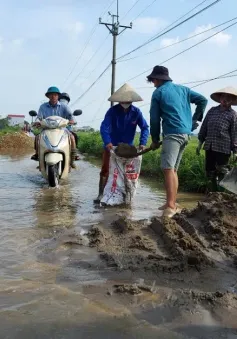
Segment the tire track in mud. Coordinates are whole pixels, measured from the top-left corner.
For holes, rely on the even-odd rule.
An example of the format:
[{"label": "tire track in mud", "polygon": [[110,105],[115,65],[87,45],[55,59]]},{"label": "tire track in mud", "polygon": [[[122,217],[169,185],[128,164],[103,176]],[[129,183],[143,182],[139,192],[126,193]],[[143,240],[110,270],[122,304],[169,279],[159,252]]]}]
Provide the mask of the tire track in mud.
[{"label": "tire track in mud", "polygon": [[171,219],[154,218],[149,222],[148,220],[132,221],[125,218],[120,218],[116,220],[109,226],[102,225],[94,226],[88,234],[90,247],[96,247],[101,257],[106,263],[110,267],[116,270],[128,270],[135,271],[140,270],[156,272],[182,272],[193,268],[199,271],[208,267],[215,267],[219,265],[225,265],[233,268],[237,266],[237,197],[231,194],[212,193],[205,200],[198,203],[197,207],[192,210],[185,210],[180,214]]}]

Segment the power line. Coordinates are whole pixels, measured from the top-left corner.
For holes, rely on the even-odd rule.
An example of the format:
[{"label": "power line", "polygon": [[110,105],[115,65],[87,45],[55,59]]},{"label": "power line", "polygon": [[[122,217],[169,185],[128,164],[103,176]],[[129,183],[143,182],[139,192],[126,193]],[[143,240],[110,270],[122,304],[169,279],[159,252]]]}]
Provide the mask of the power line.
[{"label": "power line", "polygon": [[[84,47],[76,60],[75,64],[73,66],[69,72],[67,76],[64,81],[62,86],[64,86],[68,80],[78,64],[78,63],[83,55],[91,40],[98,26],[99,26],[97,22],[96,23],[93,27],[85,44]],[[101,14],[102,17],[106,12],[112,5],[116,0],[112,0],[109,5]]]},{"label": "power line", "polygon": [[[189,14],[209,0],[203,0],[203,1],[194,7],[189,11],[177,19],[169,25],[165,27],[165,28],[160,31],[161,34],[164,30],[165,30],[171,27],[180,20],[184,18]],[[153,1],[155,2],[157,0]]]},{"label": "power line", "polygon": [[[190,50],[204,42],[210,39],[224,31],[229,28],[237,24],[237,22],[234,23],[217,32],[208,37],[193,45],[188,48],[187,48],[171,57],[167,59],[161,63],[158,63],[161,65],[165,63]],[[126,82],[133,80],[142,75],[153,69],[151,68],[149,68],[149,69],[127,80]]]},{"label": "power line", "polygon": [[136,59],[140,57],[145,57],[143,56],[149,55],[154,53],[171,47],[194,38],[198,36],[208,32],[226,24],[233,21],[237,19],[237,17],[231,19],[213,27],[196,34],[188,37],[179,41],[177,41],[167,46],[151,51],[144,54],[143,54],[126,59],[123,59],[118,62],[123,62],[132,60]]},{"label": "power line", "polygon": [[[109,33],[104,40],[100,45],[98,49],[95,51],[91,57],[83,67],[72,81],[67,87],[67,89],[71,87],[82,73],[83,73],[85,69],[89,64],[92,60],[98,53],[101,49],[107,40],[110,35]],[[86,77],[85,79],[87,79]]]},{"label": "power line", "polygon": [[[84,81],[88,79],[93,72],[94,74],[94,72],[101,64],[112,50],[112,48],[110,48],[101,59],[95,67],[87,76],[88,77],[85,77],[83,82],[79,85],[81,85],[85,82]],[[120,34],[117,38],[117,40],[119,40],[121,36]],[[154,0],[156,1],[158,0]]]},{"label": "power line", "polygon": [[[198,12],[193,15],[194,16],[189,17],[175,26],[172,26],[180,20],[184,18],[189,14],[206,2],[210,0],[205,0],[203,1],[197,5],[180,17],[160,31],[160,32],[148,40],[146,44],[152,42],[161,36],[178,27],[184,23],[188,21],[197,15],[208,9],[220,1],[222,0],[217,0],[205,7]],[[168,30],[169,29],[171,30]]]},{"label": "power line", "polygon": [[62,86],[64,86],[70,77],[71,75],[74,71],[85,51],[91,40],[98,26],[98,24],[96,24],[91,31],[87,40],[84,47],[76,60],[75,64],[73,66],[69,72],[67,76],[64,81]]},{"label": "power line", "polygon": [[187,22],[198,15],[205,11],[216,4],[222,0],[216,0],[207,6],[203,8],[197,12],[190,16],[186,19],[182,21],[176,25],[155,36],[147,41],[141,45],[119,57],[117,60],[124,58],[124,57],[129,55],[140,49],[150,43],[161,37],[167,33],[173,30],[178,27]]},{"label": "power line", "polygon": [[106,56],[107,58],[108,53],[113,49],[111,48],[110,48],[100,61],[90,73],[84,78],[83,77],[84,81],[83,79],[82,83],[80,83],[80,86],[89,78],[92,73],[94,73],[101,64],[105,59]]},{"label": "power line", "polygon": [[151,7],[157,0],[154,0],[144,8],[132,21],[134,21],[138,19],[143,13],[147,11],[147,9]]},{"label": "power line", "polygon": [[[193,88],[204,85],[205,84],[212,81],[227,78],[237,77],[237,74],[231,75],[229,75],[237,71],[237,69],[236,69],[232,71],[216,77],[204,80],[192,81],[184,83],[181,83],[181,85],[185,85],[198,82],[202,82],[196,85],[191,87],[192,88]],[[149,103],[142,104],[142,105],[138,107],[141,108],[150,105],[150,101]]]},{"label": "power line", "polygon": [[194,88],[205,84],[212,81],[224,78],[228,78],[237,76],[237,75],[229,75],[235,72],[237,72],[237,69],[234,70],[229,72],[217,77],[205,80],[200,84],[193,86],[190,88]]},{"label": "power line", "polygon": [[115,2],[117,0],[112,0],[112,3],[111,1],[109,5],[105,10],[100,16],[104,16],[105,14],[111,7]]},{"label": "power line", "polygon": [[122,18],[121,20],[125,20],[124,19],[133,9],[137,4],[139,1],[141,1],[141,0],[137,0],[132,6],[126,13]]},{"label": "power line", "polygon": [[110,67],[110,63],[104,70],[97,78],[89,87],[89,88],[78,97],[72,105],[73,106],[81,99],[85,96],[96,83],[96,82],[100,80],[105,73],[107,72]]},{"label": "power line", "polygon": [[101,107],[105,101],[109,94],[105,94],[107,95],[103,98],[103,102],[102,100],[101,102],[98,109],[94,115],[93,119],[91,121],[92,123],[96,120],[98,119],[95,119],[99,112],[101,108]]},{"label": "power line", "polygon": [[[181,85],[200,84],[201,85],[206,83],[207,82],[218,79],[223,78],[223,79],[226,78],[237,77],[237,74],[232,75],[220,76],[216,78],[212,78],[200,80],[191,81],[187,82],[181,83]],[[135,87],[135,89],[150,89],[150,90],[154,89],[154,85],[153,87],[151,86],[142,86],[140,87]],[[232,73],[236,71],[237,71],[237,70],[235,70],[229,73],[226,74],[228,74]],[[191,88],[193,88],[192,86]]]},{"label": "power line", "polygon": [[[99,23],[105,26],[109,31],[112,35],[113,39],[112,59],[111,63],[112,67],[111,88],[111,95],[113,94],[115,90],[116,72],[116,64],[117,44],[117,37],[123,32],[128,29],[132,29],[132,24],[131,22],[129,26],[120,25],[119,20],[119,0],[117,0],[117,14],[113,14],[109,13],[111,16],[112,22],[102,22],[101,18],[99,18]],[[113,106],[114,102],[111,102],[111,106]],[[121,32],[120,28],[122,28]]]},{"label": "power line", "polygon": [[[215,77],[203,80],[197,80],[181,83],[181,85],[185,85],[195,83],[199,83],[201,82],[202,83],[192,87],[190,88],[194,88],[202,85],[209,82],[217,80],[230,78],[235,77],[237,77],[237,74],[232,74],[236,72],[237,72],[237,69],[234,70],[229,72]],[[95,119],[94,118],[91,120],[89,120],[83,123],[90,123],[99,120],[101,120],[101,118]],[[150,101],[149,103],[145,103],[139,106],[139,108],[141,108],[150,105]],[[98,113],[100,109],[101,105],[102,105],[106,98],[105,99],[101,103],[98,110],[94,116],[95,117]],[[153,89],[153,87],[136,87],[137,89],[142,88],[148,88]],[[85,106],[84,107],[85,109]]]}]

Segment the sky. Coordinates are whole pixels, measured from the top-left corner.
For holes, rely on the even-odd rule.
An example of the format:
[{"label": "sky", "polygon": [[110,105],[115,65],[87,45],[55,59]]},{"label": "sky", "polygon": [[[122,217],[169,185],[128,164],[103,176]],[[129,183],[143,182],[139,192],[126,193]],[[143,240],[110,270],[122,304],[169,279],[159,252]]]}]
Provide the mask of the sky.
[{"label": "sky", "polygon": [[[25,114],[29,121],[28,112],[33,109],[38,110],[40,104],[46,100],[44,94],[49,86],[57,86],[62,91],[67,91],[71,97],[72,109],[83,109],[83,114],[77,118],[79,126],[89,125],[98,129],[109,106],[111,79],[111,66],[99,80],[94,82],[110,63],[112,55],[112,37],[104,25],[100,25],[98,20],[101,15],[103,21],[110,22],[111,18],[107,12],[116,13],[116,1],[108,0],[37,0],[0,0],[0,72],[1,76],[0,87],[1,98],[0,105],[0,115],[15,114]],[[183,83],[215,77],[237,69],[236,57],[237,51],[237,25],[231,27],[209,40],[170,60],[166,61],[182,51],[224,28],[227,24],[179,43],[182,40],[211,28],[235,17],[237,10],[237,0],[221,0],[214,6],[187,22],[124,58],[119,58],[150,39],[199,4],[202,0],[120,0],[119,6],[120,24],[128,25],[133,21],[133,27],[123,32],[117,40],[116,90],[127,81],[145,99],[139,105],[145,117],[149,122],[149,103],[154,88],[146,82],[146,77],[154,66],[161,64],[169,68],[170,75],[175,83]],[[237,88],[237,76],[226,79],[219,79],[194,88],[208,98],[208,108],[216,104],[209,99],[211,92],[226,86],[233,86]],[[191,15],[215,0],[208,0],[188,15]],[[95,82],[90,91],[86,90]]]}]

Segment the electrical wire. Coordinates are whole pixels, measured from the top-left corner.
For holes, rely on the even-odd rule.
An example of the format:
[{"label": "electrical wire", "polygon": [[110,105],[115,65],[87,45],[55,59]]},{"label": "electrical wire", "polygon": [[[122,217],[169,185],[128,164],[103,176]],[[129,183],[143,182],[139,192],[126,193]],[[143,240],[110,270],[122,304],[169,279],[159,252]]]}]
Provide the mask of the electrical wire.
[{"label": "electrical wire", "polygon": [[[229,75],[235,72],[237,72],[237,69],[236,69],[232,71],[216,77],[204,80],[193,81],[189,82],[183,83],[180,85],[185,85],[198,82],[200,83],[196,85],[191,87],[192,89],[197,87],[203,85],[212,81],[223,79],[231,78],[233,77],[237,77],[237,74],[233,75]],[[142,104],[142,105],[138,107],[141,108],[150,105],[150,101],[149,103]]]},{"label": "electrical wire", "polygon": [[[181,83],[181,85],[200,84],[201,86],[201,83],[205,84],[207,82],[217,79],[224,78],[222,79],[226,78],[237,77],[237,74],[232,75],[220,76],[216,78],[212,78],[200,80],[191,81],[187,82]],[[140,87],[135,87],[135,89],[150,89],[150,90],[154,89],[154,86],[142,86]],[[232,72],[230,73],[233,73],[234,71]],[[192,86],[191,88],[193,88]],[[235,72],[236,70],[237,71],[236,69]]]},{"label": "electrical wire", "polygon": [[99,62],[95,67],[86,77],[83,77],[83,81],[78,85],[81,86],[91,75],[92,74],[93,74],[104,61],[108,54],[112,49],[113,48],[110,48]]},{"label": "electrical wire", "polygon": [[84,47],[76,60],[76,61],[71,69],[68,74],[63,83],[62,87],[64,86],[70,77],[71,75],[74,71],[80,60],[84,53],[92,38],[98,26],[98,24],[95,24],[89,35],[89,36],[86,42]]},{"label": "electrical wire", "polygon": [[224,74],[217,77],[216,77],[209,79],[205,80],[202,82],[196,85],[191,87],[191,88],[195,88],[199,86],[203,85],[212,81],[224,78],[228,78],[237,76],[237,75],[229,75],[235,72],[237,72],[237,69],[234,70]]},{"label": "electrical wire", "polygon": [[101,17],[105,15],[105,14],[111,7],[116,1],[117,0],[112,0],[109,5],[101,15],[100,14]]},{"label": "electrical wire", "polygon": [[[110,35],[110,33],[109,33],[102,44],[100,46],[95,52],[92,56],[88,61],[81,71],[79,72],[73,80],[67,87],[67,89],[74,83],[83,72],[84,70],[88,65],[94,57],[94,56],[98,54],[99,50],[103,47],[104,44],[107,40]],[[92,71],[89,74],[84,80],[82,83],[89,78],[92,73],[97,69],[104,60],[105,58],[112,49],[111,47],[106,53],[105,55]],[[136,2],[129,11],[136,6],[135,5],[141,0],[137,0]],[[116,0],[113,0],[111,4],[112,5]],[[120,37],[120,36],[116,39],[118,40]]]},{"label": "electrical wire", "polygon": [[98,109],[95,113],[91,121],[90,122],[92,123],[98,119],[95,119],[98,114],[100,111],[101,107],[105,101],[108,96],[109,96],[109,92],[108,92],[101,102]]},{"label": "electrical wire", "polygon": [[[147,11],[147,9],[148,9],[158,0],[154,0],[144,8],[132,21],[136,21],[141,15]],[[206,1],[208,0],[204,0]]]},{"label": "electrical wire", "polygon": [[215,1],[200,10],[187,18],[176,25],[160,33],[147,41],[141,45],[126,53],[118,58],[116,59],[119,60],[131,54],[147,45],[152,42],[178,27],[192,19],[218,3],[223,0],[215,0]]},{"label": "electrical wire", "polygon": [[[73,66],[69,72],[63,83],[62,87],[64,86],[74,71],[84,53],[90,42],[96,30],[99,25],[97,22],[93,27],[85,44],[84,47],[76,60],[75,64]],[[106,12],[113,4],[116,0],[112,0],[112,2],[110,2],[109,6],[107,6],[105,10],[102,12],[100,16],[103,16]]]},{"label": "electrical wire", "polygon": [[152,54],[159,51],[164,50],[173,46],[177,45],[181,43],[192,39],[198,36],[208,32],[226,24],[235,20],[237,20],[237,17],[234,18],[229,20],[215,26],[201,32],[194,35],[188,37],[179,41],[177,41],[167,46],[151,51],[141,55],[136,56],[126,59],[118,60],[118,62],[123,62],[132,60]]},{"label": "electrical wire", "polygon": [[[237,69],[236,69],[229,72],[218,76],[203,80],[197,80],[181,83],[181,85],[193,84],[194,83],[198,83],[200,84],[191,87],[189,88],[194,88],[200,86],[201,86],[209,82],[217,80],[230,78],[235,77],[237,77],[237,74],[232,74],[236,72],[237,72]],[[97,118],[99,119],[95,119],[89,120],[83,123],[93,123],[94,121],[101,120],[101,118]],[[149,103],[145,103],[137,107],[141,108],[150,105],[150,101]],[[146,88],[155,89],[152,87],[144,87]],[[97,115],[100,109],[100,108],[99,108],[95,116]],[[140,88],[145,88],[143,87],[137,87],[137,89]],[[101,107],[103,101],[100,106]],[[104,98],[103,102],[105,100]]]},{"label": "electrical wire", "polygon": [[87,94],[90,90],[102,77],[108,70],[110,67],[110,63],[97,78],[89,87],[86,91],[81,94],[74,102],[72,105],[73,106]]},{"label": "electrical wire", "polygon": [[132,6],[126,13],[122,18],[121,20],[125,20],[124,19],[133,9],[137,4],[139,1],[141,1],[141,0],[137,0]]},{"label": "electrical wire", "polygon": [[[67,87],[67,89],[71,87],[76,81],[79,77],[84,71],[85,69],[89,64],[92,60],[98,53],[102,48],[110,35],[111,34],[108,34],[102,43],[103,44],[100,44],[99,48],[95,51],[91,57],[79,72]],[[85,81],[88,77],[85,77],[87,78],[84,78]]]},{"label": "electrical wire", "polygon": [[[188,48],[187,48],[171,57],[167,59],[161,63],[158,64],[161,65],[173,59],[182,54],[183,54],[188,51],[199,45],[208,40],[219,34],[229,28],[237,24],[237,22],[234,23],[217,32],[208,37],[193,45]],[[149,68],[149,69],[127,80],[126,82],[133,80],[146,73],[153,69],[151,68]]]},{"label": "electrical wire", "polygon": [[167,26],[158,33],[162,33],[165,30],[171,27],[180,20],[184,18],[191,13],[196,9],[202,5],[206,2],[210,0],[203,0],[203,1],[194,7],[186,13],[177,19],[169,25]]}]

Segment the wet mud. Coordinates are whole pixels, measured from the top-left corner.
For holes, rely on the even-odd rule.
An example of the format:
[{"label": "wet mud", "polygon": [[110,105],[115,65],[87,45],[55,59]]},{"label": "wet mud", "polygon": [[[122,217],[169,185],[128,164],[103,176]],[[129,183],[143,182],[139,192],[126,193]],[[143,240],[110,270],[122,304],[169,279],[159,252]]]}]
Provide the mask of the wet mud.
[{"label": "wet mud", "polygon": [[[136,221],[123,217],[118,218],[109,225],[100,224],[92,227],[91,231],[87,234],[89,241],[89,246],[96,248],[101,258],[110,269],[121,274],[128,272],[138,279],[135,283],[114,284],[108,295],[124,295],[125,300],[132,302],[134,297],[142,297],[148,300],[156,300],[155,304],[160,305],[144,312],[151,323],[159,324],[160,315],[174,326],[179,322],[180,332],[193,338],[234,338],[237,333],[236,319],[237,313],[237,245],[236,241],[237,233],[237,197],[231,194],[219,193],[213,193],[198,203],[195,208],[186,210],[170,219],[163,219],[159,217]],[[208,326],[215,326],[211,331],[188,328],[184,329],[181,325],[184,319],[195,322],[203,321],[205,315]],[[218,324],[225,324],[225,330],[218,329]],[[166,289],[162,291],[161,286]]]},{"label": "wet mud", "polygon": [[159,217],[153,217],[150,221],[146,220],[134,221],[124,218],[119,218],[111,223],[110,227],[103,227],[103,225],[95,225],[88,234],[90,246],[95,247],[101,253],[100,256],[106,261],[109,266],[113,266],[121,270],[143,270],[156,272],[163,271],[183,271],[191,269],[195,269],[199,271],[208,267],[214,267],[224,262],[227,266],[234,268],[237,263],[237,197],[231,194],[211,194],[204,200],[198,203],[197,207],[191,210],[185,210],[180,214],[171,219],[163,219]]},{"label": "wet mud", "polygon": [[164,203],[164,193],[156,193],[147,185],[142,182],[130,209],[116,208],[99,208],[93,205],[93,199],[97,192],[98,168],[83,160],[78,163],[80,170],[72,172],[68,182],[57,189],[49,189],[37,170],[35,162],[29,161],[29,155],[12,155],[0,157],[0,207],[1,217],[0,240],[1,250],[0,273],[0,339],[46,338],[81,339],[101,338],[126,339],[155,339],[159,338],[174,339],[235,339],[237,335],[237,292],[236,225],[237,201],[235,195],[213,194],[200,201],[194,208],[185,210],[171,220],[162,220],[159,216],[158,206]]},{"label": "wet mud", "polygon": [[126,144],[124,143],[120,143],[115,150],[115,154],[120,157],[129,158],[136,157],[138,152],[137,148],[135,146]]}]

